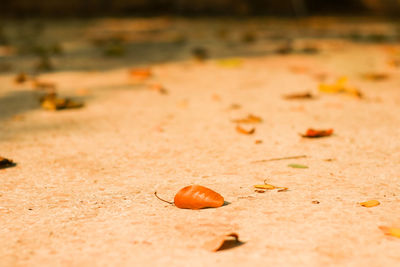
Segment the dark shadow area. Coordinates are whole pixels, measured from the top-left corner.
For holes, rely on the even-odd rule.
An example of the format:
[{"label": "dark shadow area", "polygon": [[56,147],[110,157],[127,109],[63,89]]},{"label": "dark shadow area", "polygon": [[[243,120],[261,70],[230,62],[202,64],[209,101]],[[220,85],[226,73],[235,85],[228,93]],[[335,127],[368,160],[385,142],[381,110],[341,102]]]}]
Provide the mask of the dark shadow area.
[{"label": "dark shadow area", "polygon": [[40,107],[38,99],[39,99],[37,92],[29,91],[14,91],[4,95],[0,97],[0,121],[28,111],[36,109]]}]

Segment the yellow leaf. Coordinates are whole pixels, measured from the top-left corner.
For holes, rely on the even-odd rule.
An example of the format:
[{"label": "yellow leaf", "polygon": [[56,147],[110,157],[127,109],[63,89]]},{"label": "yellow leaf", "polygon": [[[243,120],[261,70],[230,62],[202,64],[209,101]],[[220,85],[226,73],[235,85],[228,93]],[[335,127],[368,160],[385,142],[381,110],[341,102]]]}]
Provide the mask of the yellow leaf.
[{"label": "yellow leaf", "polygon": [[258,189],[265,189],[269,190],[276,189],[276,187],[272,185],[268,184],[265,184],[261,185],[255,185],[254,187]]},{"label": "yellow leaf", "polygon": [[236,68],[241,66],[242,64],[242,60],[237,58],[229,58],[227,59],[222,59],[216,62],[222,67],[229,68]]},{"label": "yellow leaf", "polygon": [[368,207],[372,207],[380,205],[380,202],[376,200],[371,200],[364,202],[360,203],[361,206]]},{"label": "yellow leaf", "polygon": [[379,230],[380,229],[385,233],[383,234],[393,236],[399,238],[400,238],[400,228],[389,227],[383,226],[379,226]]},{"label": "yellow leaf", "polygon": [[329,93],[345,93],[354,95],[360,97],[362,96],[360,91],[357,88],[349,86],[347,83],[348,83],[348,78],[344,76],[340,78],[334,83],[332,84],[323,84],[323,83],[319,85],[319,90],[320,92]]}]

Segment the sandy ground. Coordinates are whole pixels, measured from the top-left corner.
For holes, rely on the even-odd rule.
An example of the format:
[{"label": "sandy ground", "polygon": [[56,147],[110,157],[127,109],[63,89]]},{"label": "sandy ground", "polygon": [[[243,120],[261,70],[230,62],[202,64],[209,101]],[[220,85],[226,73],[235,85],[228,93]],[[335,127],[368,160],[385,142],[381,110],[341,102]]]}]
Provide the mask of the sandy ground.
[{"label": "sandy ground", "polygon": [[[38,95],[28,84],[15,85],[15,71],[0,74],[0,154],[17,162],[17,167],[0,170],[0,266],[319,266],[400,266],[400,239],[385,236],[378,227],[382,225],[400,227],[400,69],[388,65],[387,61],[400,50],[400,45],[353,42],[328,36],[323,39],[308,38],[322,50],[316,55],[301,54],[279,55],[271,53],[274,42],[259,36],[255,43],[234,45],[235,35],[228,43],[215,39],[214,31],[224,27],[236,35],[244,27],[263,33],[262,25],[274,28],[277,33],[284,31],[270,21],[263,24],[250,21],[246,24],[221,21],[185,20],[173,23],[172,32],[178,28],[188,35],[189,44],[163,43],[165,30],[154,30],[146,36],[151,42],[133,43],[133,52],[121,58],[103,58],[78,38],[82,30],[86,33],[102,24],[77,22],[48,26],[49,31],[64,29],[66,56],[56,59],[56,71],[38,76],[41,80],[55,82],[61,95],[76,96],[87,103],[82,109],[53,112],[40,109]],[[183,210],[159,201],[152,195],[156,189],[163,198],[171,200],[178,189],[191,184],[200,184],[218,191],[230,204],[217,209]],[[318,92],[319,76],[330,82],[343,75],[364,93],[363,99],[341,94],[323,94]],[[211,253],[202,247],[204,242],[231,231],[237,232],[244,244],[229,250]],[[235,131],[234,119],[245,117],[250,113],[262,117],[263,123],[253,125],[257,131],[252,135],[244,135]],[[128,75],[128,69],[134,66],[150,66],[154,75],[149,81],[137,82]],[[318,139],[304,139],[298,135],[310,127],[335,129],[334,136]],[[196,45],[207,46],[212,57],[203,64],[190,59],[190,49]],[[253,185],[262,183],[265,178],[272,185],[289,187],[287,192],[269,191],[265,193],[254,193]],[[281,95],[309,90],[319,97],[314,100],[284,100]],[[30,56],[11,57],[15,70],[30,70],[33,60]],[[340,32],[344,22],[327,20],[319,25],[324,31]],[[368,81],[359,76],[366,72],[383,72],[390,76],[382,81]],[[240,57],[239,65],[221,67],[218,57]],[[253,163],[258,160],[306,154],[302,159]],[[146,83],[161,83],[168,91],[167,96],[148,89]],[[372,208],[361,207],[358,202],[377,199],[382,204]],[[369,29],[391,26],[379,23],[351,26]],[[298,31],[297,22],[280,22],[289,30]],[[289,169],[289,163],[305,164],[309,169]],[[118,29],[130,21],[112,21]],[[232,109],[231,104],[240,104],[240,109]]]}]

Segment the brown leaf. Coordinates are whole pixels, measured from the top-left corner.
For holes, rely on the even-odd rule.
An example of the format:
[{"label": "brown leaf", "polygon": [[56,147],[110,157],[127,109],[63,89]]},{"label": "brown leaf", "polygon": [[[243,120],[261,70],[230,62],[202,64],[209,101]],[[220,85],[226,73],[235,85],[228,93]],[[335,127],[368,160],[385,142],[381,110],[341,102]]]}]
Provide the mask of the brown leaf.
[{"label": "brown leaf", "polygon": [[264,142],[261,140],[255,140],[255,144],[262,144]]},{"label": "brown leaf", "polygon": [[20,84],[24,83],[28,80],[28,76],[23,72],[22,72],[18,74],[17,75],[14,80],[16,82],[14,83]]},{"label": "brown leaf", "polygon": [[247,130],[243,128],[239,125],[237,125],[236,130],[237,132],[248,135],[254,134],[255,130],[255,128],[253,128],[249,130]]},{"label": "brown leaf", "polygon": [[259,117],[252,114],[249,114],[246,118],[233,120],[233,122],[238,123],[260,123],[262,122],[262,118]]},{"label": "brown leaf", "polygon": [[12,160],[5,158],[4,158],[0,156],[0,169],[2,169],[12,167],[16,165]]},{"label": "brown leaf", "polygon": [[284,99],[290,100],[305,99],[313,99],[315,98],[314,95],[313,96],[310,92],[307,92],[303,93],[297,93],[289,94],[284,96]]},{"label": "brown leaf", "polygon": [[361,206],[368,207],[374,207],[380,205],[380,202],[377,200],[368,200],[370,201],[362,202],[360,204]]},{"label": "brown leaf", "polygon": [[206,242],[203,246],[205,249],[214,252],[233,248],[239,246],[243,244],[244,243],[239,240],[239,237],[237,233],[230,233],[230,234],[219,236],[215,238],[212,240]]},{"label": "brown leaf", "polygon": [[373,81],[380,81],[385,80],[389,78],[389,75],[385,73],[378,73],[372,72],[370,73],[366,73],[362,75],[363,79]]},{"label": "brown leaf", "polygon": [[333,129],[321,130],[316,130],[311,128],[309,129],[308,129],[306,133],[301,135],[302,137],[309,138],[315,138],[324,137],[332,135],[334,130]]},{"label": "brown leaf", "polygon": [[57,97],[56,93],[49,93],[40,99],[41,107],[48,110],[55,110],[82,108],[84,105],[82,102],[78,102],[67,98],[61,98]]}]

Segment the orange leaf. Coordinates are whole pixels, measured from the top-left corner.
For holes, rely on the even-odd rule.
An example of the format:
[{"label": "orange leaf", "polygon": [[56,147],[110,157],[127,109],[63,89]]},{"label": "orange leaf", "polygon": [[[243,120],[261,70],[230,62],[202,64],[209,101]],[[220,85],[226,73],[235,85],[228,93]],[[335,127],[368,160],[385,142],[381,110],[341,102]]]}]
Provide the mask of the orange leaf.
[{"label": "orange leaf", "polygon": [[323,130],[316,130],[311,128],[309,129],[308,129],[306,133],[302,135],[302,137],[311,138],[325,137],[328,136],[332,135],[334,130],[333,129]]},{"label": "orange leaf", "polygon": [[380,228],[384,233],[385,235],[389,235],[395,237],[400,238],[400,228],[389,227],[383,226],[379,226],[379,230]]},{"label": "orange leaf", "polygon": [[243,128],[239,125],[237,125],[236,130],[236,131],[240,133],[249,135],[254,134],[255,130],[255,128],[253,128],[249,130],[247,130]]},{"label": "orange leaf", "polygon": [[152,76],[152,72],[151,72],[150,68],[135,68],[137,69],[132,69],[129,71],[131,76],[134,78],[141,80],[144,80]]},{"label": "orange leaf", "polygon": [[207,250],[214,252],[222,250],[230,249],[231,248],[236,247],[243,244],[244,243],[239,240],[239,237],[237,233],[230,233],[230,234],[219,236],[214,239],[207,242],[202,246]]},{"label": "orange leaf", "polygon": [[371,200],[364,202],[360,203],[361,206],[368,207],[374,207],[380,205],[380,202],[377,200]]},{"label": "orange leaf", "polygon": [[183,209],[191,209],[214,208],[220,207],[224,205],[224,198],[218,193],[206,187],[198,185],[190,185],[192,186],[187,186],[178,191],[174,198],[174,203],[162,199],[158,197],[155,191],[155,196],[159,199],[170,204],[175,204],[176,207]]}]

